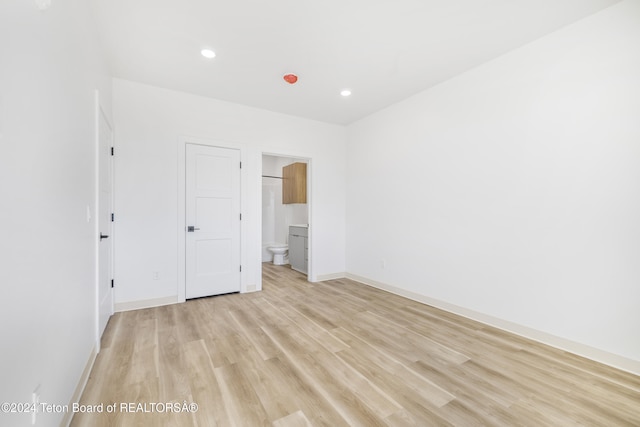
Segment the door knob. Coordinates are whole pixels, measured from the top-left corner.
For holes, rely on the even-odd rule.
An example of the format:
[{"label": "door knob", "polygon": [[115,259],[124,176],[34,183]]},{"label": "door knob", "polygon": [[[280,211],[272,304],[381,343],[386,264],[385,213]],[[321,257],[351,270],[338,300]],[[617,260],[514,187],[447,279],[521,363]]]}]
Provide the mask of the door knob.
[{"label": "door knob", "polygon": [[195,226],[188,226],[187,231],[189,232],[193,232],[197,230],[200,230],[200,228],[196,228]]},{"label": "door knob", "polygon": [[101,241],[106,238],[109,238],[109,235],[103,235],[101,232],[100,234],[100,241]]}]

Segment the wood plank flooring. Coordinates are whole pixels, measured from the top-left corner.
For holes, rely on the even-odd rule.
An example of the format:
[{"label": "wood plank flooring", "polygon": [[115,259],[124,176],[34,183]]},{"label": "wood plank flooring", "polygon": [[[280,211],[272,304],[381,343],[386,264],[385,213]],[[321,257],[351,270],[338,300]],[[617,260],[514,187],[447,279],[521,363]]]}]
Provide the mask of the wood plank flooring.
[{"label": "wood plank flooring", "polygon": [[[289,268],[263,264],[263,292],[230,295],[194,300],[182,304],[116,314],[110,320],[95,364],[80,403],[84,405],[104,405],[101,413],[76,413],[71,426],[369,426],[640,426],[640,377],[635,376],[523,338],[503,331],[345,279],[313,284]],[[197,412],[170,411],[168,403],[182,404],[197,403]],[[107,413],[108,405],[117,404],[113,413]]]}]

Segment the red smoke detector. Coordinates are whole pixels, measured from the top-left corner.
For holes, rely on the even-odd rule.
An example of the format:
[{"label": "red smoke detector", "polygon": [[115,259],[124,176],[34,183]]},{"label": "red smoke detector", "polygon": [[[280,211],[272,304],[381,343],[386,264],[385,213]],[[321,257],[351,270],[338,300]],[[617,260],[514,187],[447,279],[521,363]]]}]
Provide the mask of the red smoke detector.
[{"label": "red smoke detector", "polygon": [[286,82],[290,84],[294,84],[297,82],[298,78],[295,74],[287,74],[283,76],[283,78]]}]

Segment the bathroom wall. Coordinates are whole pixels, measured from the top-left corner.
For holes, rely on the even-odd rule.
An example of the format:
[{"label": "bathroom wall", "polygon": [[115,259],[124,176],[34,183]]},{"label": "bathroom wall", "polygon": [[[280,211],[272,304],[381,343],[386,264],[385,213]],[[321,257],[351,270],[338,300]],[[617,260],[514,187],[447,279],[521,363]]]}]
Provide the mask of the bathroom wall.
[{"label": "bathroom wall", "polygon": [[288,227],[292,224],[308,224],[308,204],[282,204],[282,179],[264,177],[267,176],[282,177],[282,167],[297,162],[307,163],[305,160],[283,157],[264,155],[262,159],[263,174],[262,183],[262,262],[272,262],[273,256],[266,248],[275,243],[283,244],[288,243]]}]

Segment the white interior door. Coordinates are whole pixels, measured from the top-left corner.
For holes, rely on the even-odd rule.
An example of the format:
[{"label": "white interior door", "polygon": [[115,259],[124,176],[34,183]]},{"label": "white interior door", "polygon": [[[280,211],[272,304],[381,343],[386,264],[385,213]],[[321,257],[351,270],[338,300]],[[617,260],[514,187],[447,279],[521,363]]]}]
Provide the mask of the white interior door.
[{"label": "white interior door", "polygon": [[240,154],[238,150],[190,144],[186,144],[186,186],[185,190],[186,202],[185,210],[186,258],[186,284],[185,295],[187,299],[236,292],[240,290]]},{"label": "white interior door", "polygon": [[99,178],[98,185],[98,227],[100,239],[98,247],[98,342],[102,334],[113,311],[113,294],[111,285],[112,273],[112,254],[113,242],[111,213],[112,209],[112,128],[101,110],[98,106],[98,174]]}]

